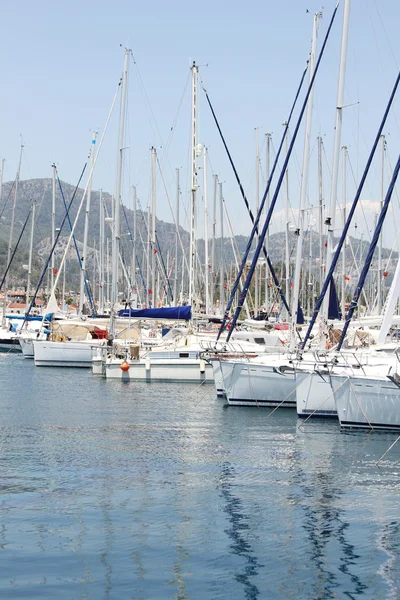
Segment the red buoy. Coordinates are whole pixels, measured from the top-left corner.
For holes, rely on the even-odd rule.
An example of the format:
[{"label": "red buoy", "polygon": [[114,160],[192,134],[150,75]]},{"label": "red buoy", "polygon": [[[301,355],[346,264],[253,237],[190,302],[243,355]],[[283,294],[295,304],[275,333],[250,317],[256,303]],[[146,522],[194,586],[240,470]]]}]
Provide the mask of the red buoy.
[{"label": "red buoy", "polygon": [[123,372],[127,372],[129,370],[130,366],[128,362],[126,361],[124,361],[120,366],[120,367]]}]

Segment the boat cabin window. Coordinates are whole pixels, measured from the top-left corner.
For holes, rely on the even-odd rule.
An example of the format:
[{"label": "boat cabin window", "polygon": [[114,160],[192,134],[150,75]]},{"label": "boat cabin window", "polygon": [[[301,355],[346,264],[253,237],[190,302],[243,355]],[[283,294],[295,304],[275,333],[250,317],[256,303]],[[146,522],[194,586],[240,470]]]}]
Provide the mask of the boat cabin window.
[{"label": "boat cabin window", "polygon": [[179,353],[179,357],[182,358],[189,358],[189,353],[187,353],[181,352],[183,353]]},{"label": "boat cabin window", "polygon": [[254,341],[257,344],[264,345],[265,343],[265,342],[264,338],[256,337],[255,336]]}]

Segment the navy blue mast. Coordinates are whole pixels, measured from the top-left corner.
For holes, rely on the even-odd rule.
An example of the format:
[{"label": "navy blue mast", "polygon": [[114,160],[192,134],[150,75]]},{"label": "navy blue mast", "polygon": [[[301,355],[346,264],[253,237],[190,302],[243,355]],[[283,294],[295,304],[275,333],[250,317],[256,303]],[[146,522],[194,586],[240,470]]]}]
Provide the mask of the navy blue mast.
[{"label": "navy blue mast", "polygon": [[345,322],[338,345],[337,349],[340,350],[342,346],[345,337],[354,312],[357,306],[359,298],[365,282],[372,260],[375,249],[378,243],[383,224],[388,210],[391,198],[398,175],[400,168],[400,155],[399,155],[392,177],[385,199],[374,233],[362,271],[349,308],[348,315]]},{"label": "navy blue mast", "polygon": [[232,319],[229,333],[226,340],[229,341],[244,303],[256,266],[272,216],[287,167],[301,123],[307,104],[308,99],[311,92],[330,33],[338,8],[338,3],[335,8],[326,34],[315,66],[299,116],[278,181],[262,231],[259,240],[252,263],[249,271],[241,294],[239,298],[238,306]]},{"label": "navy blue mast", "polygon": [[331,266],[318,299],[306,334],[303,342],[301,348],[304,349],[316,320],[328,288],[333,276],[335,268],[339,259],[340,253],[346,237],[354,214],[368,173],[382,132],[385,124],[400,81],[400,72],[399,72],[381,123],[372,148],[363,174],[354,199],[352,206],[350,210],[340,239],[333,258]]}]

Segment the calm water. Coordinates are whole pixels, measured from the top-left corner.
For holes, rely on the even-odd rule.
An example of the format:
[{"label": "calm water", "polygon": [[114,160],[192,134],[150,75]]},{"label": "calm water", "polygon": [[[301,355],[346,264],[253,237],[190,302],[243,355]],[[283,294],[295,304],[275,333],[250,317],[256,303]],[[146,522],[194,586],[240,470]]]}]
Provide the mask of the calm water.
[{"label": "calm water", "polygon": [[293,410],[279,410],[269,419],[267,409],[228,408],[215,398],[211,387],[111,383],[93,378],[87,370],[37,368],[19,356],[0,355],[0,488],[0,598],[115,599],[313,599],[346,598],[396,599],[400,597],[400,441],[377,469],[375,463],[397,437],[393,434],[340,433],[337,423],[321,421],[300,427]]}]

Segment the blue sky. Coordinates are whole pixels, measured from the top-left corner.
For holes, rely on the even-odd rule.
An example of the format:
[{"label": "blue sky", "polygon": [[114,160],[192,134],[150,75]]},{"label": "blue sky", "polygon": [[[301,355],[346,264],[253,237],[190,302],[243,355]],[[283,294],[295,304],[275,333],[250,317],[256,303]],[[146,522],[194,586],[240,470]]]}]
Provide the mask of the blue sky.
[{"label": "blue sky", "polygon": [[[318,36],[321,43],[336,2],[325,0],[323,5],[305,0],[274,2],[161,2],[95,1],[58,3],[41,0],[35,3],[24,0],[17,3],[3,3],[1,46],[2,94],[0,98],[0,156],[6,159],[5,180],[13,179],[16,171],[21,133],[25,144],[21,178],[50,177],[52,161],[56,161],[61,179],[72,184],[76,182],[86,158],[93,128],[102,131],[122,69],[124,46],[132,48],[135,64],[131,61],[124,183],[124,202],[129,205],[130,187],[136,183],[142,206],[147,207],[150,191],[150,147],[157,147],[171,202],[175,197],[175,167],[181,167],[182,201],[187,207],[189,164],[190,101],[189,68],[191,60],[196,60],[250,199],[255,203],[255,127],[259,128],[261,147],[266,132],[271,131],[276,148],[310,48],[313,12],[324,10]],[[355,179],[359,178],[399,67],[400,51],[398,32],[400,5],[394,0],[352,0],[345,104],[359,103],[344,110],[342,143],[347,145]],[[325,194],[329,198],[329,167],[331,163],[342,11],[341,5],[315,88],[309,195],[312,204],[316,196],[316,136],[323,135],[326,153]],[[249,227],[239,194],[203,95],[200,94],[199,141],[209,147],[210,165],[224,183],[224,192],[235,233],[248,233]],[[115,188],[115,174],[118,116],[115,111],[94,176],[94,189],[102,188],[112,193]],[[387,124],[388,154],[394,165],[399,147],[399,99]],[[295,210],[298,203],[302,142],[300,135],[291,167],[291,204]],[[379,163],[377,161],[362,197],[367,200],[379,200]],[[168,221],[172,220],[161,179],[158,175],[157,216]],[[355,185],[349,180],[348,193],[350,198]],[[282,227],[278,216],[274,224],[275,230]],[[177,115],[176,125],[171,136],[171,128]]]}]

